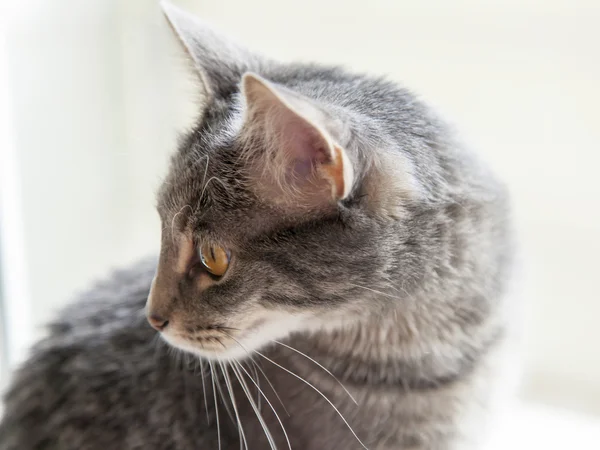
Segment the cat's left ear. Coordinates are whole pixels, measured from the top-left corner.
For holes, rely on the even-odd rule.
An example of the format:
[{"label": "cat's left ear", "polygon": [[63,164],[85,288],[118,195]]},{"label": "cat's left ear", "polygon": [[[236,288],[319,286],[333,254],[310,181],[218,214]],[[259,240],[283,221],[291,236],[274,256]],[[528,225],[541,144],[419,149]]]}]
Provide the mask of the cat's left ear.
[{"label": "cat's left ear", "polygon": [[264,195],[272,196],[275,201],[295,204],[301,206],[318,207],[345,199],[350,194],[354,180],[354,169],[348,154],[335,138],[339,130],[339,124],[312,100],[268,81],[253,73],[245,73],[242,79],[242,92],[244,100],[244,123],[241,134],[246,140],[246,149],[250,161],[254,161],[253,172],[259,182]]},{"label": "cat's left ear", "polygon": [[241,76],[245,72],[254,68],[260,62],[261,58],[251,53],[228,37],[219,32],[203,21],[167,1],[163,0],[160,5],[172,28],[186,52],[191,59],[198,76],[199,75],[208,98],[221,97],[226,97],[236,90]]}]

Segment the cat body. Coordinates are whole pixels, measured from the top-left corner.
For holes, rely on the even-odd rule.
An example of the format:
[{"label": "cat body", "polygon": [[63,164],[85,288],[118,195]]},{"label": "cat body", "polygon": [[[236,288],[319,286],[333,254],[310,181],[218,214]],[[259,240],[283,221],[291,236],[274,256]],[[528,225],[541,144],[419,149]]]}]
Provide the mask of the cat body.
[{"label": "cat body", "polygon": [[16,375],[6,397],[6,412],[0,428],[0,449],[238,449],[322,449],[435,450],[480,448],[495,391],[502,385],[512,316],[508,300],[513,254],[506,190],[474,155],[463,148],[450,129],[415,96],[391,82],[315,65],[282,65],[251,54],[217,35],[185,13],[165,4],[166,13],[198,71],[207,100],[197,126],[182,141],[157,200],[164,228],[160,257],[117,274],[64,312]]}]

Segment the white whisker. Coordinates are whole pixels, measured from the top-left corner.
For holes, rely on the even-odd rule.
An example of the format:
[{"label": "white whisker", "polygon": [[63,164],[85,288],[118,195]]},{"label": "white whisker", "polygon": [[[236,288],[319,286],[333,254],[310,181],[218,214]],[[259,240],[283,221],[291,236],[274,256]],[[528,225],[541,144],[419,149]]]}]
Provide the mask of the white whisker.
[{"label": "white whisker", "polygon": [[268,377],[260,365],[258,365],[252,358],[251,360],[256,367],[261,373],[269,385],[271,389],[277,398],[279,402],[284,410],[287,416],[290,417],[290,413],[288,411],[279,395]]},{"label": "white whisker", "polygon": [[[416,325],[414,320],[411,320],[410,315],[406,315],[404,319],[404,323],[410,330],[414,335],[420,335],[419,327]],[[350,284],[353,286],[370,291],[377,294],[391,298],[395,300],[401,300],[403,297],[391,295],[384,292],[380,291],[364,286],[355,284]],[[393,286],[389,286],[394,290],[400,293],[403,293],[416,304],[419,304],[415,300],[413,296],[403,287],[399,288]],[[397,317],[397,313],[395,310],[394,313]]]},{"label": "white whisker", "polygon": [[355,284],[349,283],[348,282],[349,285],[367,290],[377,294],[381,295],[394,299],[400,299],[400,297],[385,293],[385,292],[380,291],[367,287]]},{"label": "white whisker", "polygon": [[[256,368],[252,363],[249,367],[249,369],[253,371],[254,377],[258,384],[257,388],[261,389],[260,388],[260,380],[257,369]],[[262,400],[259,392],[257,392],[257,402],[259,410],[260,411],[262,411]],[[251,358],[249,362],[254,362]]]},{"label": "white whisker", "polygon": [[255,404],[252,396],[245,381],[234,365],[232,368],[248,400],[254,411],[257,418],[258,419],[269,442],[269,444],[272,450],[276,450],[276,446],[273,438],[260,412]]},{"label": "white whisker", "polygon": [[249,351],[234,337],[229,333],[223,330],[220,330],[238,344],[247,354],[250,360],[256,367],[261,373],[265,379],[276,396],[278,400],[285,412],[288,417],[290,417],[290,414],[284,404],[276,390],[268,377],[260,365],[256,363],[252,357]]},{"label": "white whisker", "polygon": [[210,369],[212,385],[214,399],[215,405],[215,409],[217,428],[218,446],[218,450],[221,450],[221,441],[220,426],[218,408],[218,404],[216,391],[213,371],[213,367],[211,362],[209,360],[209,365]]},{"label": "white whisker", "polygon": [[315,360],[309,356],[298,350],[288,345],[278,341],[272,339],[272,342],[276,343],[289,349],[306,358],[318,366],[332,377],[335,379],[335,380],[342,388],[352,400],[356,405],[359,405],[357,401],[341,382],[337,377],[326,368]]},{"label": "white whisker", "polygon": [[227,386],[234,410],[237,421],[238,430],[240,443],[240,450],[244,447],[248,449],[247,441],[245,435],[241,422],[238,410],[237,405],[231,382],[226,366],[221,361],[220,366],[225,378],[226,388]]},{"label": "white whisker", "polygon": [[237,366],[243,370],[246,375],[250,378],[257,388],[259,392],[268,404],[275,415],[281,427],[287,442],[289,450],[291,450],[291,444],[288,436],[284,426],[280,418],[275,409],[267,397],[257,384],[252,378],[245,368],[240,364],[234,362]]},{"label": "white whisker", "polygon": [[206,159],[206,162],[204,174],[202,182],[203,186],[205,182],[208,170],[209,162],[210,162],[209,155],[207,154],[205,155]]},{"label": "white whisker", "polygon": [[175,236],[174,231],[175,221],[178,215],[182,213],[185,208],[190,208],[190,209],[193,213],[193,209],[190,204],[186,204],[173,216],[171,224],[171,232],[173,244],[175,244]]},{"label": "white whisker", "polygon": [[215,176],[209,178],[204,185],[199,198],[202,199],[204,195],[206,189],[210,182],[214,180],[214,181],[218,181],[225,189],[228,189],[227,185],[221,180]]},{"label": "white whisker", "polygon": [[257,354],[273,364],[301,381],[306,384],[314,390],[325,399],[341,418],[355,438],[360,444],[364,449],[369,450],[358,437],[350,425],[338,409],[322,392],[309,382],[293,372],[285,368],[259,352],[255,351]]},{"label": "white whisker", "polygon": [[206,413],[207,419],[207,423],[209,423],[209,419],[208,402],[206,392],[205,379],[204,366],[204,362],[201,358],[200,363],[201,373],[204,402]]},{"label": "white whisker", "polygon": [[216,386],[218,390],[221,397],[222,403],[226,410],[231,420],[234,424],[235,426],[236,422],[234,418],[233,419],[233,414],[230,409],[227,401],[221,386],[219,382],[218,377],[216,381]]}]

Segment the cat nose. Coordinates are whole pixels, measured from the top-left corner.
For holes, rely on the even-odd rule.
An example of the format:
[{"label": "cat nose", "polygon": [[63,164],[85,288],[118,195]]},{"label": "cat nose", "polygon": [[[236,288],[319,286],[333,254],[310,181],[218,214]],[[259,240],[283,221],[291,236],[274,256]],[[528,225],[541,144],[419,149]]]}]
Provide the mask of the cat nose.
[{"label": "cat nose", "polygon": [[148,316],[148,321],[152,327],[158,331],[163,331],[167,326],[169,322],[168,320],[156,314],[152,314]]}]

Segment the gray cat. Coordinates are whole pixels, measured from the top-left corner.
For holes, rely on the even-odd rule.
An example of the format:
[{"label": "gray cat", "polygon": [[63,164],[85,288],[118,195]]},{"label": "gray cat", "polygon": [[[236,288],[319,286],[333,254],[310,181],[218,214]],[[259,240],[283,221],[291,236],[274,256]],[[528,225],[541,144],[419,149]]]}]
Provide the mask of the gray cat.
[{"label": "gray cat", "polygon": [[0,429],[1,450],[214,449],[394,449],[435,450],[480,448],[496,388],[502,384],[503,356],[509,335],[508,292],[513,257],[506,192],[502,185],[460,144],[449,129],[426,105],[395,83],[318,65],[277,63],[255,55],[218,36],[194,18],[167,4],[164,10],[199,73],[207,98],[195,129],[181,141],[158,197],[158,210],[164,226],[159,260],[143,262],[90,290],[80,302],[65,310],[17,373],[5,399],[5,414]]}]

